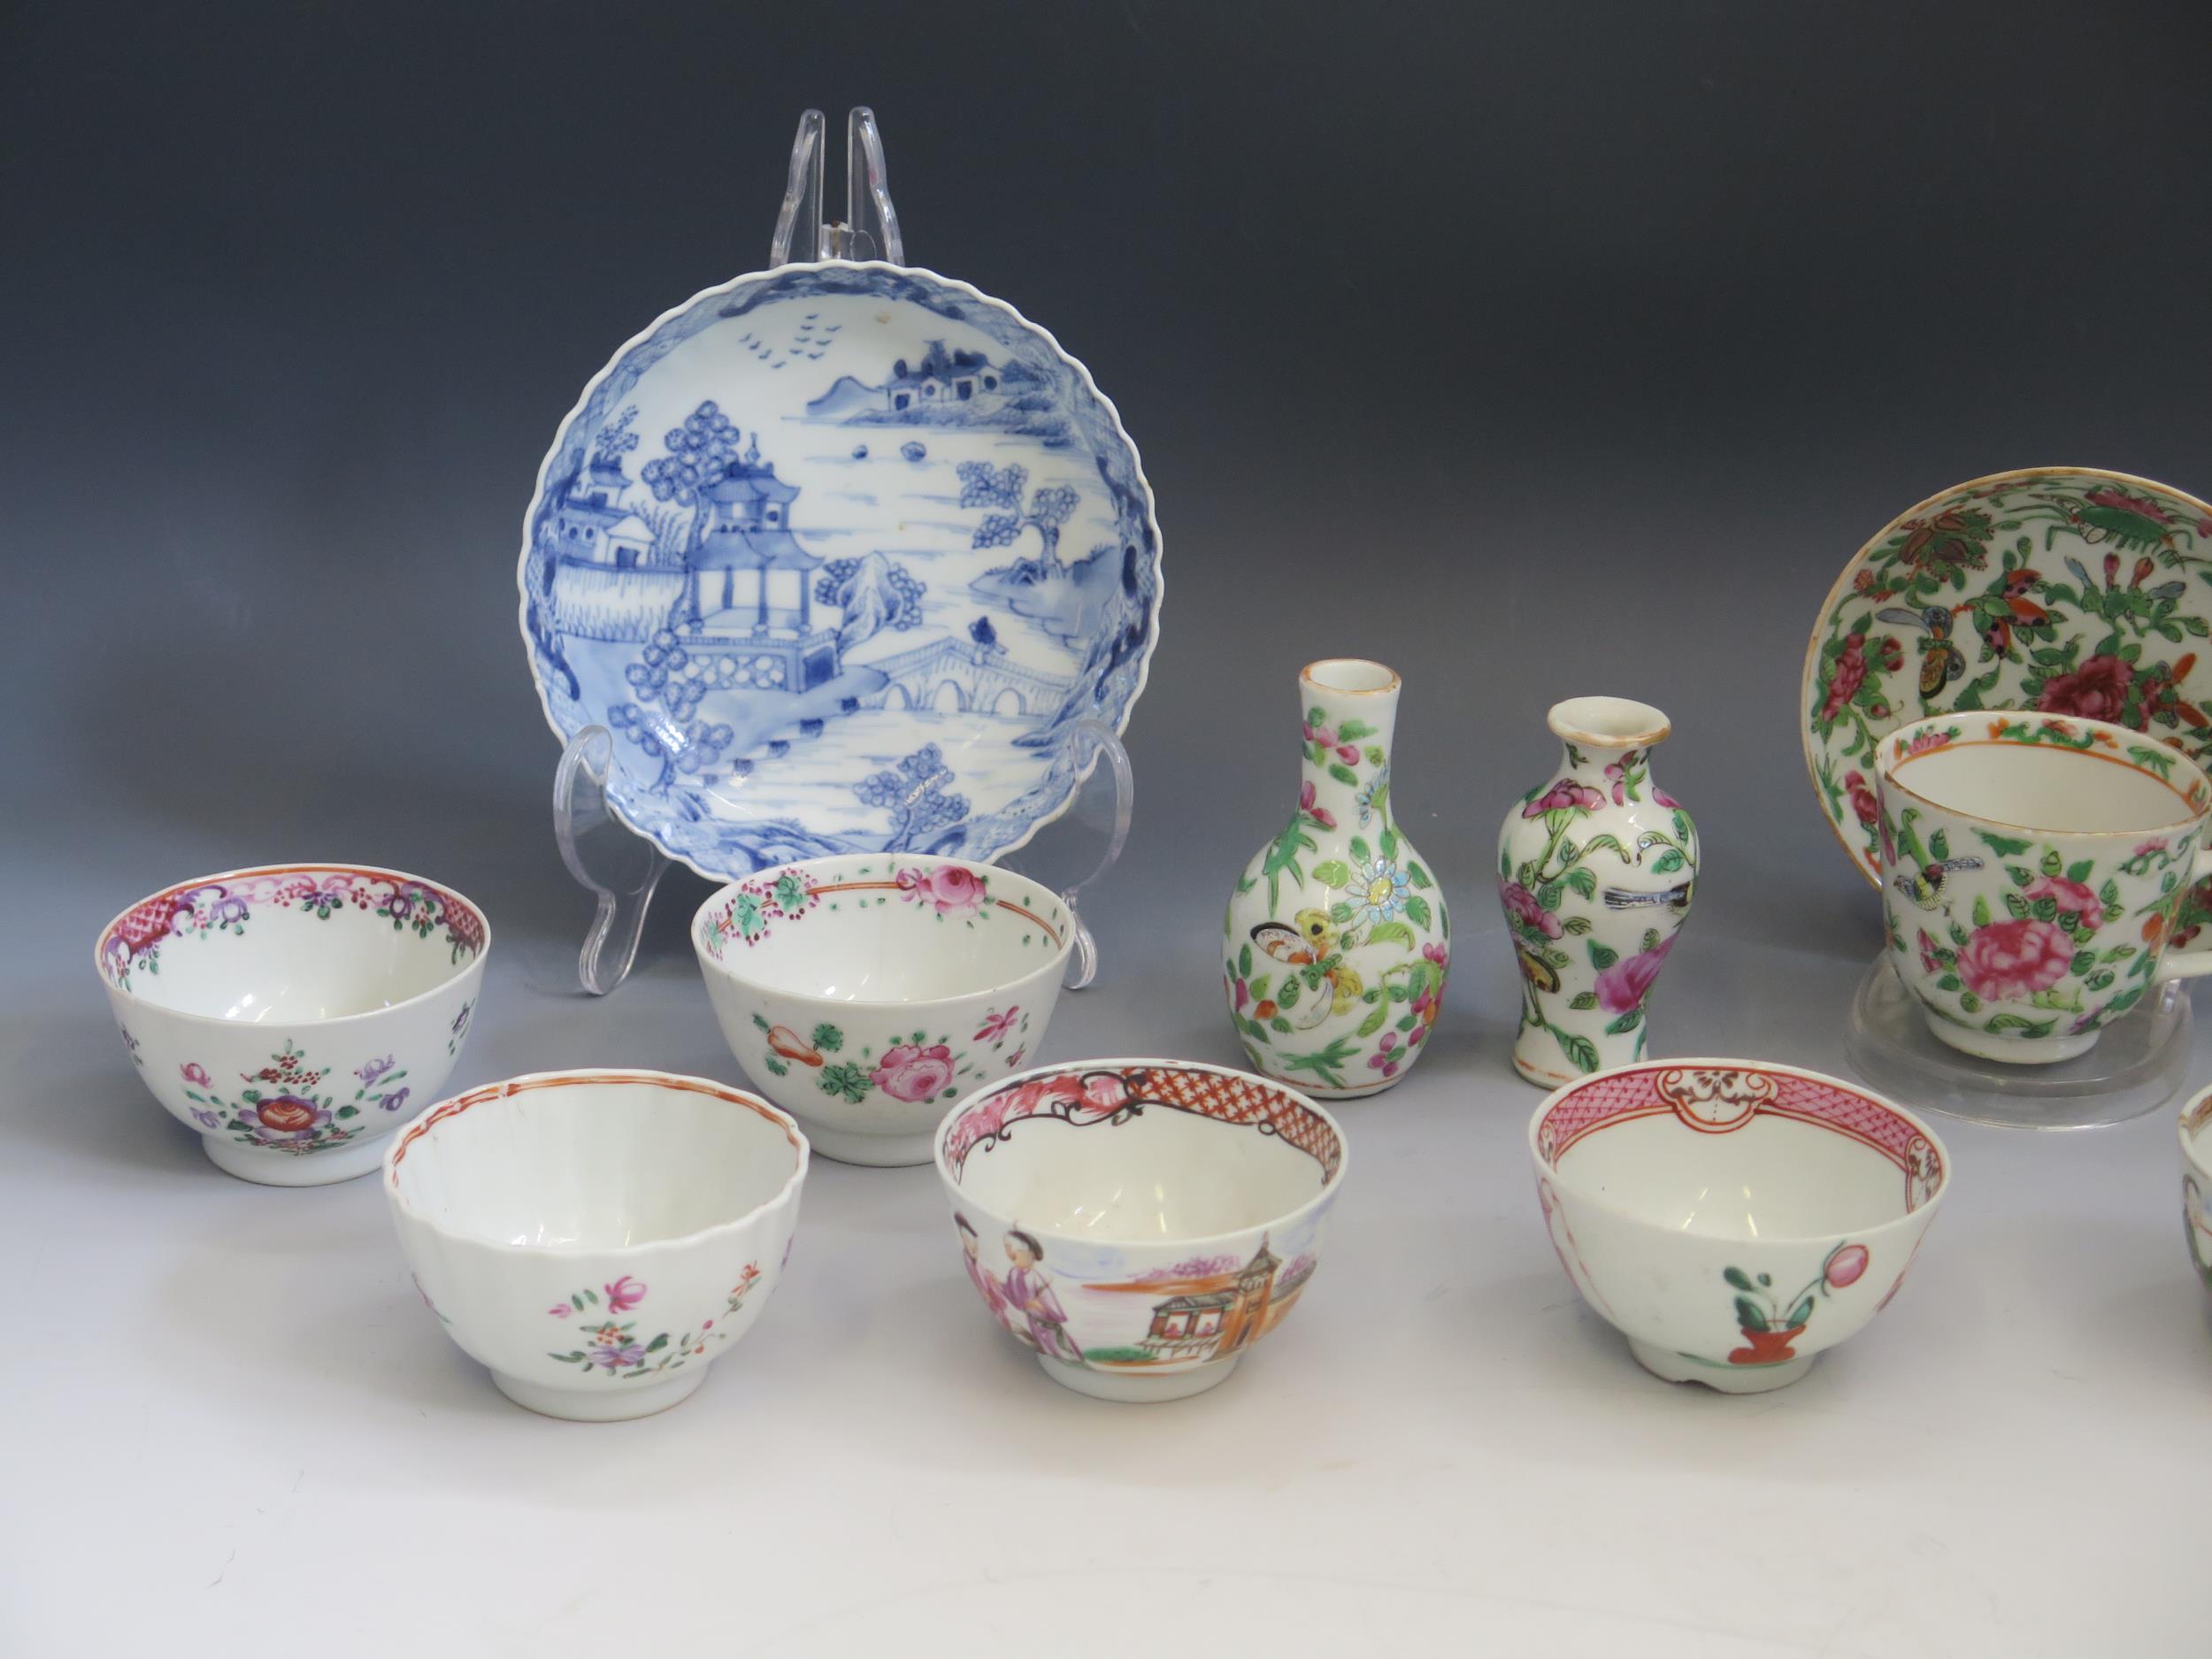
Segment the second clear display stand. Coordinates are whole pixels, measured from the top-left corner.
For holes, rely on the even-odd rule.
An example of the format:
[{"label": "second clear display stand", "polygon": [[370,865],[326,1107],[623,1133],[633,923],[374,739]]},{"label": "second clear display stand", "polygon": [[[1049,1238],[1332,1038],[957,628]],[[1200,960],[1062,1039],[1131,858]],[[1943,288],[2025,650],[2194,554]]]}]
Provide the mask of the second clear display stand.
[{"label": "second clear display stand", "polygon": [[[620,984],[634,965],[647,913],[670,861],[654,843],[633,832],[616,814],[606,795],[615,745],[606,726],[593,725],[578,731],[565,749],[554,778],[554,832],[566,868],[598,901],[579,957],[579,981],[590,995],[606,995]],[[998,861],[1058,890],[1074,920],[1076,938],[1066,985],[1078,990],[1092,980],[1098,966],[1095,941],[1081,915],[1079,895],[1112,868],[1125,841],[1133,807],[1133,780],[1126,751],[1105,722],[1088,718],[1070,723],[1063,738],[1078,786],[1066,808],[1032,841]],[[846,219],[833,223],[823,219],[827,125],[820,111],[805,111],[793,148],[787,186],[772,242],[770,266],[827,260],[904,262],[902,237],[889,195],[879,137],[872,113],[864,106],[848,116]]]},{"label": "second clear display stand", "polygon": [[2085,1128],[2124,1122],[2167,1104],[2181,1092],[2192,1052],[2193,1010],[2185,983],[2158,984],[2136,1010],[2113,1024],[2086,1055],[2048,1065],[2018,1065],[1985,1060],[1950,1047],[1932,1034],[1916,997],[1891,968],[1886,953],[1874,960],[1855,994],[1847,1025],[1846,1050],[1855,1068],[1873,1086],[1914,1108],[1996,1125],[2049,1129]]}]

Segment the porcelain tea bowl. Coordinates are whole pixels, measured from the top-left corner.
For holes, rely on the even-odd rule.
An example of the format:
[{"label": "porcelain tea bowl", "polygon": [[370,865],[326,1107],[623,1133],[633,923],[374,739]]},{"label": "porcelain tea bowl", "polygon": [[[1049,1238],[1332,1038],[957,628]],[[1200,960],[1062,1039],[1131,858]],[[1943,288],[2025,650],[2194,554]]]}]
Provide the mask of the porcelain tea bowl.
[{"label": "porcelain tea bowl", "polygon": [[1225,1380],[1249,1347],[1288,1314],[1314,1271],[1324,1224],[1343,1179],[1347,1153],[1342,1130],[1325,1110],[1292,1088],[1229,1068],[1168,1060],[1102,1059],[1035,1069],[968,1096],[943,1119],[934,1153],[966,1274],[999,1329],[1031,1352],[1049,1378],[1075,1392],[1114,1402],[1166,1402],[1198,1394]]},{"label": "porcelain tea bowl", "polygon": [[2184,1230],[2191,1264],[2208,1291],[2212,1291],[2212,1087],[2193,1094],[2180,1114],[2178,1128],[2183,1172],[2182,1188]]},{"label": "porcelain tea bowl", "polygon": [[310,864],[231,871],[170,887],[130,906],[100,932],[95,958],[118,1026],[146,1086],[173,1117],[197,1133],[208,1157],[225,1172],[264,1185],[311,1187],[353,1179],[374,1169],[387,1137],[444,1087],[478,1007],[491,934],[482,910],[450,888],[400,872],[357,865]]},{"label": "porcelain tea bowl", "polygon": [[2076,1058],[2160,981],[2212,972],[2212,944],[2170,950],[2194,884],[2212,873],[2203,826],[2212,808],[2212,779],[2175,748],[2124,726],[2073,716],[2003,711],[1945,715],[1905,725],[1880,741],[1876,778],[1889,962],[1920,1003],[1929,1030],[1947,1045],[1986,1060],[2040,1064]]},{"label": "porcelain tea bowl", "polygon": [[1948,1185],[1948,1154],[1922,1120],[1869,1089],[1818,1073],[1751,1060],[1643,1061],[1593,1073],[1551,1094],[1535,1110],[1529,1131],[1541,1210],[1559,1260],[1590,1307],[1624,1334],[1639,1363],[1667,1381],[1695,1381],[1725,1393],[1759,1393],[1797,1380],[1818,1354],[1855,1333],[1894,1295]]},{"label": "porcelain tea bowl", "polygon": [[943,856],[870,854],[820,858],[767,871],[719,889],[695,914],[691,935],[717,1017],[733,1053],[756,1087],[801,1122],[818,1152],[841,1162],[875,1166],[928,1164],[933,1131],[953,1101],[1023,1066],[1041,1044],[1074,941],[1073,918],[1052,890],[1009,871]]},{"label": "porcelain tea bowl", "polygon": [[383,1162],[384,1187],[405,1258],[424,1300],[460,1348],[489,1369],[495,1385],[512,1402],[544,1415],[580,1422],[645,1417],[682,1402],[703,1383],[709,1365],[747,1334],[776,1288],[796,1224],[810,1149],[793,1120],[755,1095],[706,1079],[645,1071],[583,1070],[524,1076],[464,1093],[422,1113],[391,1142]]}]

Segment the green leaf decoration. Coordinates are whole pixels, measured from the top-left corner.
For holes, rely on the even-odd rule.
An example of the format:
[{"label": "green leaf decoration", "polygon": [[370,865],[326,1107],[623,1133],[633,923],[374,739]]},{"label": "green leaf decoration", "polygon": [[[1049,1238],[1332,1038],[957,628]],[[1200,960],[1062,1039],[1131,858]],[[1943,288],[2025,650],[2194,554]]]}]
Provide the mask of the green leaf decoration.
[{"label": "green leaf decoration", "polygon": [[1946,973],[1937,980],[1937,988],[1943,991],[1955,992],[1960,989],[1962,982],[1955,973]]},{"label": "green leaf decoration", "polygon": [[1730,1266],[1724,1270],[1723,1277],[1729,1285],[1741,1291],[1749,1292],[1755,1287],[1749,1277],[1737,1267]]},{"label": "green leaf decoration", "polygon": [[1597,884],[1594,872],[1586,866],[1578,866],[1566,872],[1562,879],[1565,885],[1586,899],[1594,897]]},{"label": "green leaf decoration", "polygon": [[646,1346],[645,1352],[650,1354],[658,1351],[668,1344],[669,1337],[664,1333],[657,1335]]},{"label": "green leaf decoration", "polygon": [[1296,1006],[1302,993],[1300,980],[1295,972],[1284,974],[1277,999],[1279,1007],[1286,1010]]},{"label": "green leaf decoration", "polygon": [[1950,856],[1947,831],[1939,827],[1929,837],[1928,849],[1934,860],[1945,860]]},{"label": "green leaf decoration", "polygon": [[770,1028],[770,1022],[756,1011],[751,1017],[753,1025],[758,1029],[764,1032]]},{"label": "green leaf decoration", "polygon": [[1740,1328],[1747,1333],[1766,1331],[1770,1328],[1764,1313],[1747,1297],[1739,1296],[1734,1299],[1734,1307]]},{"label": "green leaf decoration", "polygon": [[2054,896],[2047,895],[2032,902],[2028,907],[2031,915],[2036,919],[2047,922],[2055,920],[2058,911],[2057,899]]},{"label": "green leaf decoration", "polygon": [[1329,775],[1337,781],[1349,787],[1356,787],[1358,781],[1357,777],[1351,768],[1340,762],[1331,763],[1328,768]]},{"label": "green leaf decoration", "polygon": [[2036,879],[2032,872],[2022,865],[2008,864],[2003,866],[2008,876],[2016,887],[2024,888]]},{"label": "green leaf decoration", "polygon": [[1369,745],[1363,751],[1365,757],[1371,764],[1379,765],[1383,764],[1386,758],[1385,753],[1379,746]]},{"label": "green leaf decoration", "polygon": [[2059,876],[2062,870],[2062,859],[2055,849],[2047,849],[2040,864],[2040,867],[2044,875]]},{"label": "green leaf decoration", "polygon": [[1586,990],[1578,993],[1570,1000],[1569,1007],[1576,1010],[1587,1010],[1596,1008],[1597,999],[1595,992],[1592,990]]},{"label": "green leaf decoration", "polygon": [[1271,1018],[1268,1022],[1269,1029],[1279,1033],[1287,1033],[1293,1029],[1287,1019],[1279,1015]]},{"label": "green leaf decoration", "polygon": [[1535,895],[1539,906],[1547,910],[1555,910],[1563,899],[1564,890],[1559,882],[1548,882],[1539,887]]},{"label": "green leaf decoration", "polygon": [[1993,918],[1985,896],[1978,895],[1974,901],[1971,913],[1974,925],[1978,927],[1988,926]]},{"label": "green leaf decoration", "polygon": [[1594,1044],[1587,1038],[1562,1032],[1556,1026],[1549,1028],[1565,1056],[1582,1072],[1590,1072],[1598,1070],[1598,1057]]},{"label": "green leaf decoration", "polygon": [[1313,868],[1311,873],[1314,879],[1325,887],[1342,888],[1349,884],[1351,878],[1349,867],[1341,860],[1333,859],[1317,863]]},{"label": "green leaf decoration", "polygon": [[1785,1322],[1786,1327],[1801,1326],[1809,1321],[1812,1314],[1814,1305],[1812,1297],[1809,1294],[1789,1311]]},{"label": "green leaf decoration", "polygon": [[1411,885],[1416,890],[1425,890],[1431,888],[1433,884],[1431,877],[1423,866],[1417,861],[1409,859],[1406,862],[1405,869]]},{"label": "green leaf decoration", "polygon": [[1577,915],[1566,918],[1563,924],[1565,932],[1573,934],[1584,934],[1592,931],[1593,925],[1590,918]]},{"label": "green leaf decoration", "polygon": [[1307,710],[1306,724],[1317,727],[1325,726],[1326,715],[1325,710],[1318,705],[1315,705]]},{"label": "green leaf decoration", "polygon": [[1328,913],[1332,922],[1340,927],[1352,921],[1354,911],[1352,905],[1348,902],[1340,901],[1332,904]]},{"label": "green leaf decoration", "polygon": [[1642,1022],[1643,1011],[1640,1007],[1630,1009],[1603,1028],[1606,1035],[1621,1035],[1633,1030]]},{"label": "green leaf decoration", "polygon": [[1400,839],[1394,829],[1386,826],[1380,831],[1379,836],[1379,846],[1381,856],[1386,859],[1396,859],[1400,846]]},{"label": "green leaf decoration", "polygon": [[1386,1002],[1378,1004],[1356,1029],[1356,1035],[1363,1039],[1371,1036],[1379,1031],[1388,1018],[1388,1006]]},{"label": "green leaf decoration", "polygon": [[1642,935],[1640,948],[1643,952],[1649,952],[1657,949],[1661,938],[1656,928],[1647,928]]},{"label": "green leaf decoration", "polygon": [[1253,958],[1251,948],[1248,943],[1240,948],[1238,958],[1238,977],[1249,979],[1252,970]]},{"label": "green leaf decoration", "polygon": [[1417,936],[1403,922],[1389,921],[1377,925],[1369,930],[1365,942],[1371,945],[1389,942],[1402,943],[1409,949],[1414,949],[1417,942]]},{"label": "green leaf decoration", "polygon": [[1982,1005],[1978,997],[1970,992],[1962,992],[1959,1000],[1961,1008],[1964,1012],[1972,1013],[1978,1011]]},{"label": "green leaf decoration", "polygon": [[1650,867],[1655,873],[1669,873],[1684,868],[1686,862],[1679,849],[1669,848],[1660,854],[1653,862]]},{"label": "green leaf decoration", "polygon": [[830,1052],[836,1052],[841,1048],[844,1040],[842,1031],[833,1024],[825,1022],[817,1025],[811,1033],[810,1041],[814,1047]]},{"label": "green leaf decoration", "polygon": [[1404,902],[1405,912],[1417,926],[1426,930],[1432,926],[1432,920],[1431,907],[1426,900],[1417,895],[1409,895]]},{"label": "green leaf decoration", "polygon": [[358,1109],[352,1105],[347,1105],[339,1109],[334,1115],[338,1119],[350,1118],[358,1115]]},{"label": "green leaf decoration", "polygon": [[2003,895],[2003,902],[2009,915],[2016,919],[2026,918],[2029,905],[2018,891],[2008,891]]},{"label": "green leaf decoration", "polygon": [[2085,884],[2093,872],[2094,864],[2093,859],[2082,859],[2068,866],[2065,872],[2066,879],[2076,883]]},{"label": "green leaf decoration", "polygon": [[1609,968],[1618,961],[1618,952],[1593,939],[1587,941],[1586,948],[1589,959],[1593,965],[1601,971]]},{"label": "green leaf decoration", "polygon": [[1356,743],[1359,740],[1375,734],[1376,729],[1371,725],[1356,718],[1343,721],[1337,728],[1337,736],[1340,742]]},{"label": "green leaf decoration", "polygon": [[1363,864],[1371,862],[1373,853],[1368,843],[1363,837],[1355,834],[1349,841],[1349,849],[1356,860]]}]

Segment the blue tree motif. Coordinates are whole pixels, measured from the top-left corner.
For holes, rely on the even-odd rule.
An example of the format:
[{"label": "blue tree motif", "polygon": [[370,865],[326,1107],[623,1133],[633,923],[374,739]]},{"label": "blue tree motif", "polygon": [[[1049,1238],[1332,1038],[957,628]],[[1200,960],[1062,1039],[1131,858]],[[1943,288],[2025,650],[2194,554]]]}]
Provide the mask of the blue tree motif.
[{"label": "blue tree motif", "polygon": [[732,687],[736,665],[727,657],[698,655],[687,651],[670,630],[661,629],[646,644],[640,659],[624,670],[637,702],[615,704],[608,710],[607,724],[660,762],[660,771],[649,787],[656,792],[666,788],[679,773],[703,778],[734,738],[728,724],[704,721],[693,718],[706,694]]},{"label": "blue tree motif", "polygon": [[[921,622],[926,586],[900,565],[888,565],[887,584],[894,604],[885,618],[883,626],[900,631],[910,630]],[[853,597],[855,580],[864,565],[860,558],[847,557],[830,560],[822,566],[814,588],[815,601],[843,609],[849,607]]]},{"label": "blue tree motif", "polygon": [[634,404],[625,407],[616,419],[602,428],[593,442],[594,458],[601,462],[613,462],[636,449],[640,441],[638,434],[629,428],[638,414],[638,407]]},{"label": "blue tree motif", "polygon": [[864,804],[887,809],[892,816],[892,830],[883,847],[886,851],[912,849],[935,830],[965,818],[970,807],[964,795],[944,793],[945,787],[954,781],[954,773],[945,765],[940,747],[933,742],[902,758],[895,768],[878,772],[853,787]]},{"label": "blue tree motif", "polygon": [[[657,500],[691,510],[691,524],[686,545],[686,564],[702,543],[710,517],[703,492],[725,478],[739,454],[740,430],[712,400],[705,400],[678,426],[664,434],[664,455],[645,464],[640,475]],[[699,622],[698,572],[693,568],[674,611],[695,625]]]},{"label": "blue tree motif", "polygon": [[1027,470],[1018,463],[997,467],[986,461],[959,462],[956,470],[961,485],[960,507],[993,509],[972,534],[972,547],[981,549],[1011,546],[1025,526],[1038,530],[1043,550],[1034,567],[1040,579],[1054,579],[1065,573],[1056,554],[1061,531],[1078,504],[1079,494],[1072,486],[1042,487],[1031,495],[1025,511],[1021,501],[1027,480]]}]

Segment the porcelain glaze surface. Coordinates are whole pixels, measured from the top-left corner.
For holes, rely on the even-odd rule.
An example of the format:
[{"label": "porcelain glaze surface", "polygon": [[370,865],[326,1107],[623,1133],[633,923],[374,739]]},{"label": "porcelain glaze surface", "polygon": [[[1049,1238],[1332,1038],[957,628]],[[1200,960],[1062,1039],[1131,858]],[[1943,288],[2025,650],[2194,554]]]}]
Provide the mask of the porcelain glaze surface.
[{"label": "porcelain glaze surface", "polygon": [[1394,816],[1391,750],[1401,681],[1391,669],[1364,659],[1329,659],[1311,664],[1300,675],[1300,795],[1285,827],[1248,860],[1231,895],[1225,922],[1224,986],[1232,1021],[1256,1070],[1329,1099],[1372,1094],[1396,1083],[1418,1059],[1440,1010],[1450,961],[1449,918],[1441,888]]},{"label": "porcelain glaze surface", "polygon": [[649,1071],[588,1071],[532,1075],[484,1087],[439,1103],[408,1125],[383,1156],[384,1188],[407,1262],[424,1302],[459,1348],[487,1367],[508,1397],[546,1416],[608,1421],[646,1415],[678,1402],[697,1386],[706,1366],[747,1334],[775,1290],[795,1226],[809,1148],[792,1120],[756,1096],[704,1079]]},{"label": "porcelain glaze surface", "polygon": [[927,1164],[933,1130],[953,1100],[1023,1067],[1037,1053],[1054,1008],[1073,941],[1071,917],[1052,891],[1016,873],[954,859],[867,855],[791,864],[726,887],[706,901],[693,920],[693,941],[722,1032],[750,1079],[806,1126],[818,1151],[842,1161],[872,1164]]},{"label": "porcelain glaze surface", "polygon": [[1519,971],[1523,1002],[1512,1063],[1525,1079],[1550,1088],[1581,1074],[1642,1057],[1648,1040],[1647,1000],[1694,900],[1699,869],[1699,839],[1687,812],[1651,778],[1651,751],[1671,731],[1665,715],[1647,704],[1610,697],[1582,697],[1555,704],[1547,720],[1564,748],[1555,771],[1509,810],[1500,833],[1497,886]]},{"label": "porcelain glaze surface", "polygon": [[992,1319],[1062,1385],[1101,1399],[1172,1400],[1214,1386],[1302,1296],[1317,1264],[1322,1230],[1346,1168],[1343,1135],[1326,1112],[1296,1092],[1244,1072],[1179,1062],[1114,1059],[1033,1070],[969,1097],[946,1117],[936,1135],[936,1156],[966,1274]]},{"label": "porcelain glaze surface", "polygon": [[618,738],[607,795],[625,820],[704,875],[734,879],[797,859],[863,851],[941,851],[989,861],[1065,809],[1080,779],[1064,730],[1085,716],[1125,727],[1157,636],[1161,540],[1136,450],[1085,369],[1009,306],[929,272],[878,264],[788,265],[703,292],[627,344],[587,389],[542,466],[518,569],[521,623],[548,719],[565,739],[597,722]]},{"label": "porcelain glaze surface", "polygon": [[2068,717],[2004,713],[1939,717],[1902,726],[1880,740],[1876,783],[1887,944],[1897,974],[1919,1000],[1932,1033],[1949,1045],[1984,1058],[2024,1064],[2061,1062],[2085,1052],[2109,1022],[2131,1010],[2158,980],[2212,971],[2212,950],[2169,951],[2185,923],[2191,887],[2212,862],[2202,841],[2212,783],[2187,757],[2124,726]]},{"label": "porcelain glaze surface", "polygon": [[138,902],[104,928],[95,956],[117,1025],[147,1087],[174,1118],[198,1133],[209,1157],[227,1172],[265,1185],[321,1185],[368,1173],[383,1150],[380,1142],[444,1085],[475,1017],[490,936],[482,911],[456,892],[403,872],[340,864],[242,869],[180,884]]},{"label": "porcelain glaze surface", "polygon": [[1726,1392],[1759,1392],[1796,1379],[1817,1353],[1854,1335],[1897,1291],[1948,1183],[1948,1155],[1923,1121],[1870,1091],[1819,1074],[1754,1061],[1696,1059],[1640,1063],[1596,1073],[1556,1090],[1536,1109],[1529,1127],[1541,1212],[1562,1264],[1593,1310],[1625,1333],[1639,1362],[1669,1381],[1695,1380]]},{"label": "porcelain glaze surface", "polygon": [[2212,634],[2212,506],[2174,488],[2124,473],[2065,467],[2021,470],[1978,479],[1929,497],[1879,530],[1846,566],[1822,607],[1804,661],[1801,684],[1803,749],[1824,811],[1863,875],[1881,879],[1874,780],[1878,742],[1898,726],[1930,715],[2011,709],[2107,720],[2174,741],[2200,761],[2212,754],[2212,660],[2200,642]]},{"label": "porcelain glaze surface", "polygon": [[2212,1087],[2195,1094],[2184,1107],[2178,1122],[2182,1171],[2182,1216],[2184,1234],[2190,1263],[2208,1291],[2212,1291]]}]

